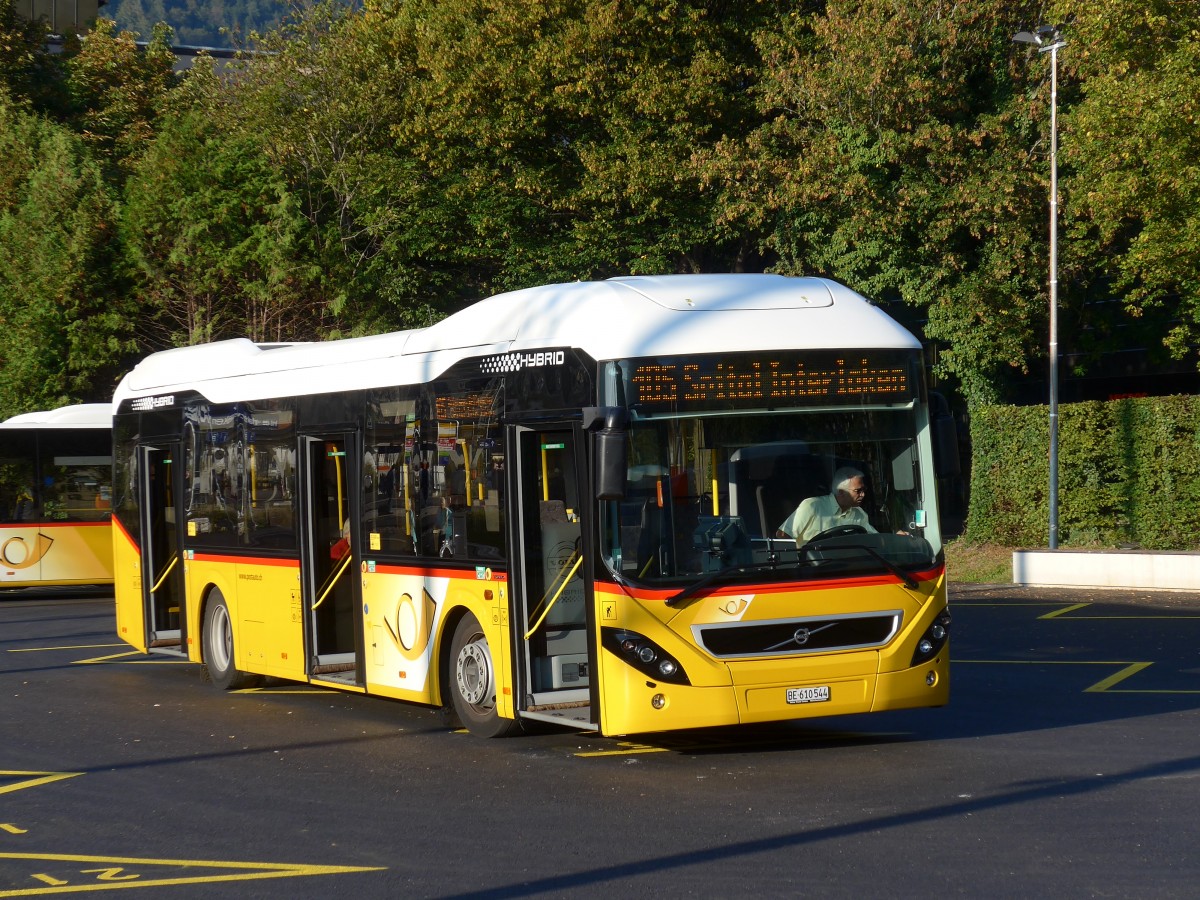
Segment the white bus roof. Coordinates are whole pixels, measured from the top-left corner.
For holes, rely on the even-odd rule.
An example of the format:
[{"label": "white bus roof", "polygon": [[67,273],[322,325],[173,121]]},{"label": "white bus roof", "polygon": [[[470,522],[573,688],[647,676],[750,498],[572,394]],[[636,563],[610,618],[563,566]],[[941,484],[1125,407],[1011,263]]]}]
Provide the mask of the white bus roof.
[{"label": "white bus roof", "polygon": [[554,284],[500,294],[479,302],[427,328],[328,342],[259,345],[243,338],[158,352],[144,359],[121,382],[114,398],[114,408],[127,398],[196,390],[215,403],[428,382],[464,358],[565,347],[577,347],[597,361],[637,357],[786,349],[919,349],[920,344],[911,334],[856,292],[830,280],[762,274],[626,276],[605,281]]},{"label": "white bus roof", "polygon": [[113,407],[109,404],[94,403],[70,405],[47,411],[37,411],[16,415],[0,423],[0,429],[14,430],[29,429],[89,429],[112,428]]}]

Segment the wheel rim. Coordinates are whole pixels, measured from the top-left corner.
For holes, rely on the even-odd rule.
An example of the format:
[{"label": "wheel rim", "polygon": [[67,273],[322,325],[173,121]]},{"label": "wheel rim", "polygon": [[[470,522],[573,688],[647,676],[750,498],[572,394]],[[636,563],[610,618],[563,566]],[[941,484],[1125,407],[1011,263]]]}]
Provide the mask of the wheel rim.
[{"label": "wheel rim", "polygon": [[477,635],[462,648],[456,661],[456,678],[459,694],[468,705],[481,710],[489,710],[495,706],[495,686],[489,648],[486,639],[481,635]]},{"label": "wheel rim", "polygon": [[225,671],[229,667],[232,655],[232,633],[228,611],[224,605],[219,604],[214,608],[211,623],[208,643],[211,655],[210,664],[219,671]]}]

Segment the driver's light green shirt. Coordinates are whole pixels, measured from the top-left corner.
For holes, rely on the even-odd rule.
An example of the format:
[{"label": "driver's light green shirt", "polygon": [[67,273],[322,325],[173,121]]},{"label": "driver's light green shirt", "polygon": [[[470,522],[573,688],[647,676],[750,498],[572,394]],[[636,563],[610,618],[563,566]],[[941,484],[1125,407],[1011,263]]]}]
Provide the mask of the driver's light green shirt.
[{"label": "driver's light green shirt", "polygon": [[823,531],[840,526],[853,525],[862,527],[869,533],[876,533],[863,509],[857,506],[842,510],[834,493],[828,495],[806,498],[778,529],[794,538],[799,543],[804,543]]}]

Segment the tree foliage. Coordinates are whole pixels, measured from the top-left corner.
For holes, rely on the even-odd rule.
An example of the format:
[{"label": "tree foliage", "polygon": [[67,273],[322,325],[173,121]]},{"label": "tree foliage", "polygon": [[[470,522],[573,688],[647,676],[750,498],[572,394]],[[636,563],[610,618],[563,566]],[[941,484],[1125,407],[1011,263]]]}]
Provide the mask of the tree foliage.
[{"label": "tree foliage", "polygon": [[880,301],[898,300],[921,310],[927,336],[941,343],[940,370],[959,379],[968,398],[992,400],[1005,370],[1027,371],[1033,335],[1045,322],[1037,297],[1042,268],[1042,212],[1026,186],[1038,180],[1029,152],[1031,127],[1018,106],[1024,74],[1009,51],[1009,38],[1022,17],[1034,15],[1036,6],[997,0],[966,4],[937,0],[837,2],[803,4],[757,37],[764,64],[756,95],[764,123],[745,141],[727,141],[714,158],[714,180],[721,183],[726,218],[762,231],[765,246],[777,255],[780,272],[825,274],[845,282]]},{"label": "tree foliage", "polygon": [[1175,356],[1200,362],[1196,349],[1200,341],[1200,5],[1166,0],[1094,0],[1080,8],[1070,30],[1072,43],[1062,52],[1081,87],[1081,98],[1065,122],[1064,159],[1071,173],[1067,186],[1072,240],[1085,248],[1094,271],[1134,317],[1167,321],[1169,330],[1159,336]]},{"label": "tree foliage", "polygon": [[0,201],[0,327],[4,336],[0,352],[0,409],[13,412],[51,407],[73,399],[108,399],[134,348],[127,331],[133,312],[114,273],[117,253],[114,199],[84,143],[67,129],[0,100],[0,153],[9,164]]},{"label": "tree foliage", "polygon": [[[761,270],[828,275],[857,287],[923,334],[943,375],[974,405],[995,401],[1046,365],[1049,59],[1010,38],[1045,20],[1065,22],[1058,97],[1063,235],[1059,280],[1062,344],[1078,367],[1129,341],[1195,357],[1200,320],[1196,99],[1200,94],[1200,7],[1164,0],[1090,0],[1057,10],[1032,0],[750,0],[328,0],[291,6],[287,17],[245,25],[268,4],[169,4],[159,0],[125,0],[113,9],[149,43],[104,20],[56,54],[0,0],[0,79],[6,99],[3,141],[14,163],[0,171],[0,207],[8,218],[6,260],[36,254],[27,269],[77,278],[68,291],[27,273],[4,271],[7,321],[35,320],[53,296],[82,295],[96,308],[118,309],[140,350],[240,334],[266,340],[309,339],[422,325],[480,295],[539,282],[637,272]],[[172,74],[168,42],[198,43],[175,13],[199,14],[242,27],[248,52],[229,66]],[[69,226],[80,236],[69,265],[49,236]],[[67,192],[57,196],[34,174],[51,165],[50,146]],[[60,372],[73,371],[65,345],[50,342]],[[97,261],[89,279],[76,270],[88,257]],[[35,220],[53,226],[41,237],[28,232]]]},{"label": "tree foliage", "polygon": [[196,72],[191,93],[208,95],[206,103],[182,104],[164,117],[161,134],[140,160],[126,187],[122,221],[128,256],[134,267],[143,313],[137,325],[140,343],[147,348],[162,348],[239,335],[262,341],[295,340],[321,332],[323,310],[313,300],[308,286],[316,279],[297,199],[255,138],[221,129],[213,102],[212,75]]}]

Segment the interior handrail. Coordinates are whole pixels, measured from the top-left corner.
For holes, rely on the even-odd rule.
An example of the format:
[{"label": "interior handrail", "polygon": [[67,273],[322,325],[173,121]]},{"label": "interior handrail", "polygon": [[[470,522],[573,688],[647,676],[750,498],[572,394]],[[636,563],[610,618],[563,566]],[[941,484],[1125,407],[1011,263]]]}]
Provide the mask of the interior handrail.
[{"label": "interior handrail", "polygon": [[352,556],[348,551],[340,564],[331,577],[316,602],[312,605],[313,612],[325,601],[333,589],[339,579],[351,562]]},{"label": "interior handrail", "polygon": [[154,584],[149,593],[153,594],[161,587],[170,573],[178,562],[179,558],[178,554],[175,554],[170,561],[156,583]]},{"label": "interior handrail", "polygon": [[538,629],[558,600],[568,584],[578,570],[583,560],[583,554],[577,554],[574,564],[559,585],[557,590],[537,620],[524,636],[525,641],[529,639]]}]

